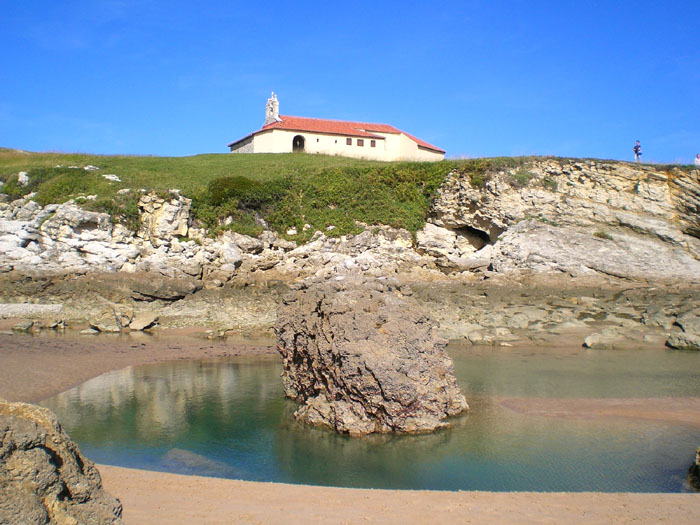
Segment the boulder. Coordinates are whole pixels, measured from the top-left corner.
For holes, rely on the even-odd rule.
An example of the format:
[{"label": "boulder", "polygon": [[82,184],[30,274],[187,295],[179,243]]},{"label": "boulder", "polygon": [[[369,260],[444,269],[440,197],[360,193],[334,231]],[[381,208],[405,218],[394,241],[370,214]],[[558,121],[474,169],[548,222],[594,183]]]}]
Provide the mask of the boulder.
[{"label": "boulder", "polygon": [[19,333],[29,333],[34,326],[34,321],[30,320],[25,320],[27,321],[22,321],[12,326],[12,331]]},{"label": "boulder", "polygon": [[100,332],[107,333],[120,333],[122,330],[122,324],[118,313],[111,309],[109,309],[102,312],[95,318],[89,322],[89,327]]},{"label": "boulder", "polygon": [[259,239],[246,235],[231,231],[228,231],[221,235],[221,240],[225,243],[231,243],[236,246],[242,251],[247,253],[258,254],[264,249],[264,243]]},{"label": "boulder", "polygon": [[177,279],[150,275],[148,279],[134,279],[130,284],[132,291],[132,297],[136,300],[144,300],[148,301],[158,299],[170,301],[181,299],[201,289],[203,285],[201,281],[188,278],[181,278]]},{"label": "boulder", "polygon": [[328,426],[341,433],[359,435],[377,432],[427,432],[445,426],[445,418],[458,414],[469,407],[457,386],[452,361],[445,351],[446,341],[437,335],[438,324],[423,314],[408,288],[401,289],[397,283],[382,279],[372,280],[349,274],[330,281],[305,282],[284,297],[280,306],[275,331],[284,367],[282,378],[286,395],[303,404],[295,413],[296,418],[308,423]]},{"label": "boulder", "polygon": [[605,329],[600,332],[593,333],[584,338],[583,347],[591,349],[614,349],[624,342],[625,338],[621,335],[619,331],[614,329]]},{"label": "boulder", "polygon": [[100,475],[92,461],[84,457],[59,424],[54,414],[46,408],[23,403],[13,403],[0,399],[0,523],[9,524],[48,523],[71,524],[120,524],[122,508],[121,503],[103,490]]},{"label": "boulder", "polygon": [[676,349],[700,351],[700,335],[689,333],[681,332],[671,334],[666,341],[666,346]]},{"label": "boulder", "polygon": [[672,348],[684,350],[689,350],[700,351],[700,317],[693,312],[687,312],[676,319],[675,324],[681,328],[682,332],[677,332],[671,333],[666,342],[666,345]]},{"label": "boulder", "polygon": [[157,324],[159,318],[156,314],[147,312],[135,316],[129,325],[129,328],[132,330],[139,331],[146,330],[153,327]]}]

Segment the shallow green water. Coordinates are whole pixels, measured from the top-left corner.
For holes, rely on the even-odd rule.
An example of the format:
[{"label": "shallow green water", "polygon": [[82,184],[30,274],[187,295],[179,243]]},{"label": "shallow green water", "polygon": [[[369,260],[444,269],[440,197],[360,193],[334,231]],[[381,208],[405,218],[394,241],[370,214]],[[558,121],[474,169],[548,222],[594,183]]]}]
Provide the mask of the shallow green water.
[{"label": "shallow green water", "polygon": [[193,362],[186,361],[130,368],[100,376],[42,403],[55,411],[63,425],[87,456],[97,462],[146,469],[254,480],[358,487],[469,490],[602,491],[681,492],[685,473],[700,442],[698,428],[645,421],[568,419],[519,414],[500,405],[499,398],[559,397],[568,398],[700,396],[700,354],[670,351],[570,351],[460,348],[450,346],[459,382],[472,408],[467,415],[454,419],[452,429],[422,436],[373,436],[357,439],[302,425],[293,420],[294,403],[283,398],[278,357],[234,358]]}]

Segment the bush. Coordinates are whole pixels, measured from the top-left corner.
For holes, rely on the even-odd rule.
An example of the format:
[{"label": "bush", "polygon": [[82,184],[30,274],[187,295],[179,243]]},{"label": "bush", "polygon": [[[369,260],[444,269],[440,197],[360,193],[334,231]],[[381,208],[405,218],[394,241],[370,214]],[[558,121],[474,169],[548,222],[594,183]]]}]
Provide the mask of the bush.
[{"label": "bush", "polygon": [[[221,229],[235,229],[241,233],[259,233],[262,229],[256,220],[256,214],[269,212],[268,208],[276,202],[282,199],[290,185],[290,180],[278,178],[260,182],[241,176],[216,178],[208,184],[206,190],[193,198],[192,215],[210,230],[212,234]],[[231,222],[230,226],[224,223]]]},{"label": "bush", "polygon": [[528,185],[528,183],[536,176],[531,172],[520,168],[512,175],[511,180],[514,186],[518,188],[522,188]]},{"label": "bush", "polygon": [[542,180],[542,186],[546,189],[550,191],[556,191],[558,187],[557,182],[553,179],[549,177],[545,176]]},{"label": "bush", "polygon": [[133,192],[125,194],[118,194],[111,198],[101,198],[95,201],[89,201],[84,205],[85,209],[102,212],[110,214],[112,221],[124,226],[133,232],[137,232],[141,225],[140,212],[138,205],[139,197]]},{"label": "bush", "polygon": [[593,235],[597,238],[599,238],[607,240],[613,240],[612,236],[606,232],[602,231],[596,231]]},{"label": "bush", "polygon": [[43,206],[52,203],[62,203],[81,195],[95,194],[105,198],[111,198],[117,187],[112,183],[104,179],[100,174],[72,168],[39,168],[29,171],[30,186],[36,189],[37,194],[34,200]]},{"label": "bush", "polygon": [[26,187],[22,186],[18,183],[18,175],[14,175],[9,177],[3,186],[2,185],[1,193],[8,195],[13,200],[21,197],[25,195],[29,192]]},{"label": "bush", "polygon": [[206,201],[213,206],[219,206],[229,201],[237,201],[244,206],[251,208],[257,208],[283,195],[289,183],[280,178],[262,182],[258,182],[242,176],[234,176],[215,179],[208,184],[206,196]]},{"label": "bush", "polygon": [[208,202],[214,206],[218,206],[229,200],[238,200],[252,193],[261,184],[242,176],[236,176],[234,177],[227,177],[215,179],[210,182],[207,189],[207,194]]}]

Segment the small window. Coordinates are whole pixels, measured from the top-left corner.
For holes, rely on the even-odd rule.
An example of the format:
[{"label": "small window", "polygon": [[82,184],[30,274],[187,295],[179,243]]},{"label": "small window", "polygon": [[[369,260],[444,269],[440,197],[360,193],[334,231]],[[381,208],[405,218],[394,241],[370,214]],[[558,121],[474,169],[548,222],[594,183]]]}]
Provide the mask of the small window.
[{"label": "small window", "polygon": [[319,142],[319,138],[317,138],[317,144]]},{"label": "small window", "polygon": [[335,143],[336,145],[338,142],[336,138]]},{"label": "small window", "polygon": [[346,138],[346,145],[352,145],[352,139],[350,138]]},{"label": "small window", "polygon": [[376,147],[376,140],[371,140],[370,142],[370,146],[372,147]]},{"label": "small window", "polygon": [[364,140],[362,139],[357,139],[357,146],[364,146]]}]

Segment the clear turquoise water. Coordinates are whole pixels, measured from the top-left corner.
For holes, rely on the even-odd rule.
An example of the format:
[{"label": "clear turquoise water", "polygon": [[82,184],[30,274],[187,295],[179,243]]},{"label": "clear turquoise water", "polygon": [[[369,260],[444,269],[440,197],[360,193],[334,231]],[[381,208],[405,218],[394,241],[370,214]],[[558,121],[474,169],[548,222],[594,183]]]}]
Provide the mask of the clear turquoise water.
[{"label": "clear turquoise water", "polygon": [[428,435],[349,438],[327,430],[303,426],[293,419],[294,403],[284,398],[280,380],[281,366],[277,357],[223,359],[194,362],[186,361],[130,368],[102,375],[42,403],[55,411],[66,429],[87,456],[97,462],[153,470],[251,480],[356,487],[508,491],[586,491],[679,492],[700,437],[698,427],[618,419],[575,419],[519,414],[500,405],[499,398],[561,397],[565,398],[700,396],[700,354],[662,350],[620,351],[482,349],[450,347],[458,379],[471,407],[469,414],[454,419],[452,428]]}]

